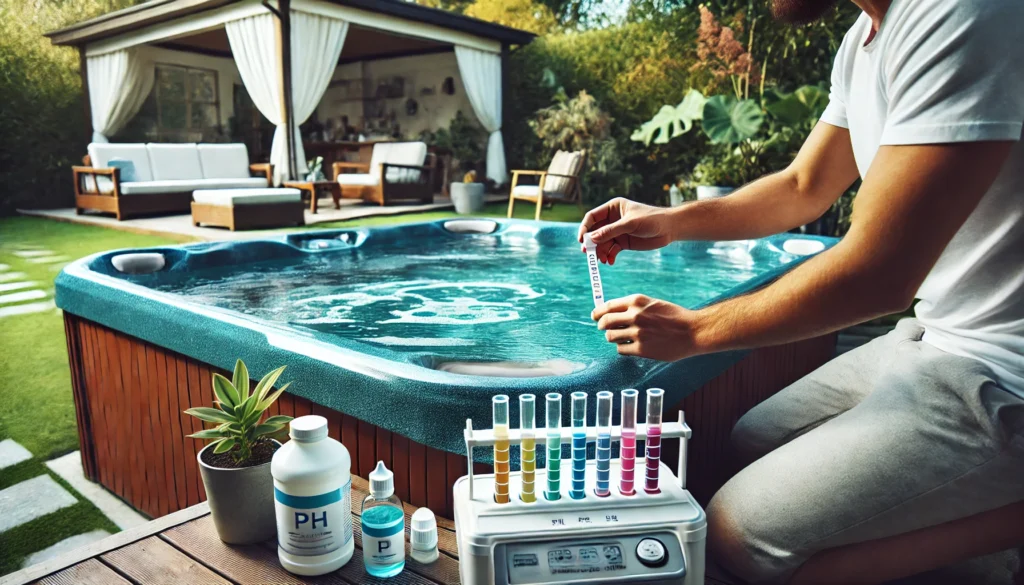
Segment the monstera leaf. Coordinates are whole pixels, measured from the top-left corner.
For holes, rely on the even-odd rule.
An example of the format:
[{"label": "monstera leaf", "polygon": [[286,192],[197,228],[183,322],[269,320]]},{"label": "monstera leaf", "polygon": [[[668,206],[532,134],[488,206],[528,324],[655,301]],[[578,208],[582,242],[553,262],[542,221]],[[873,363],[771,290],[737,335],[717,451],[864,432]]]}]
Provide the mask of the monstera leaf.
[{"label": "monstera leaf", "polygon": [[766,106],[767,111],[781,123],[790,126],[797,126],[807,123],[812,125],[821,115],[828,103],[828,92],[820,87],[809,85],[805,85],[791,93],[779,95],[780,99]]},{"label": "monstera leaf", "polygon": [[752,99],[738,100],[734,96],[719,95],[708,99],[704,106],[702,126],[705,133],[713,143],[724,144],[735,144],[751,138],[756,135],[764,121],[764,115],[757,103]]},{"label": "monstera leaf", "polygon": [[668,143],[670,139],[683,135],[691,130],[695,121],[702,118],[706,98],[698,91],[691,89],[677,106],[664,105],[652,119],[645,123],[630,136],[632,141],[641,141],[648,145],[653,141],[656,145]]}]

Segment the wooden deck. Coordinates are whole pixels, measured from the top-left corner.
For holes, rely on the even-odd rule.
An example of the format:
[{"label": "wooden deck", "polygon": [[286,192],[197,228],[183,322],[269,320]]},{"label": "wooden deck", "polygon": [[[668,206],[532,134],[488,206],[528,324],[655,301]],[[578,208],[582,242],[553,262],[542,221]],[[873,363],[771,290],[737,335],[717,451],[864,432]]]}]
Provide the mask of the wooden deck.
[{"label": "wooden deck", "polygon": [[[206,502],[198,504],[68,553],[60,557],[0,578],[0,585],[22,585],[30,583],[45,585],[123,585],[157,583],[161,585],[298,584],[309,583],[347,585],[370,585],[374,584],[417,585],[460,584],[459,565],[454,522],[438,516],[438,541],[441,554],[438,561],[426,566],[407,557],[405,570],[398,576],[388,579],[378,579],[365,573],[362,556],[359,506],[367,494],[367,482],[353,475],[352,480],[353,530],[356,548],[352,559],[338,571],[317,578],[303,578],[288,573],[279,565],[275,541],[249,546],[228,546],[218,539]],[[708,576],[705,585],[728,585],[726,581]],[[406,532],[415,507],[406,504]]]}]

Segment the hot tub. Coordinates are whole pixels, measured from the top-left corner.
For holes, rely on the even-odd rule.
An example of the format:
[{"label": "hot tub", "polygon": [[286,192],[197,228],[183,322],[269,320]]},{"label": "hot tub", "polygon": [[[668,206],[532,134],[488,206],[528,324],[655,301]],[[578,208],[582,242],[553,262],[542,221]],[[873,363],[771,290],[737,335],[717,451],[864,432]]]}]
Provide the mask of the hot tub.
[{"label": "hot tub", "polygon": [[[718,463],[729,428],[742,412],[831,357],[835,339],[829,337],[746,354],[732,352],[668,363],[620,357],[589,318],[592,305],[585,259],[575,239],[576,225],[525,221],[456,220],[382,228],[300,232],[268,239],[107,252],[68,265],[57,279],[56,303],[64,310],[84,462],[88,475],[153,517],[199,502],[204,497],[193,458],[201,443],[183,437],[199,426],[181,410],[212,401],[211,372],[229,370],[239,356],[248,364],[254,380],[281,364],[289,366],[283,378],[293,382],[277,410],[289,415],[316,413],[328,416],[332,432],[352,452],[353,472],[366,476],[379,458],[395,468],[398,495],[404,500],[451,515],[451,483],[466,471],[462,433],[467,418],[489,427],[491,395],[531,393],[613,390],[659,386],[666,390],[668,403],[685,408],[696,433],[691,460],[695,494],[706,497],[727,470]],[[757,288],[835,242],[829,239],[786,234],[753,241],[674,244],[658,252],[623,256],[615,266],[600,267],[608,299],[640,292],[693,308]]]}]

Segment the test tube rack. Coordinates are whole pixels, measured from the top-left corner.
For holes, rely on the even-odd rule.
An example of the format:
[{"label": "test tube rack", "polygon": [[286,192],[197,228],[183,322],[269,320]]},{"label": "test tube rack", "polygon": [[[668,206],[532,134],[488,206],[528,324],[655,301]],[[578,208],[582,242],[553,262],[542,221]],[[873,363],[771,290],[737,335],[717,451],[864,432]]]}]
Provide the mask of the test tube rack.
[{"label": "test tube rack", "polygon": [[[686,424],[683,411],[680,411],[676,422],[663,422],[661,426],[661,439],[680,439],[676,482],[681,490],[686,488],[686,470],[688,441],[692,435],[691,428]],[[473,429],[472,419],[467,419],[464,433],[467,455],[468,475],[468,494],[470,499],[474,499],[474,473],[473,466],[475,447],[494,447],[498,439],[491,429]],[[549,438],[545,428],[541,427],[533,430],[533,438],[538,445],[547,445]],[[559,442],[563,445],[572,443],[573,428],[562,426],[560,430]],[[507,439],[510,445],[519,445],[522,441],[521,429],[509,429]],[[636,426],[636,441],[645,441],[647,437],[647,425],[639,422]],[[597,428],[589,425],[586,429],[586,443],[596,442],[598,437]],[[617,441],[621,441],[621,425],[612,425],[611,430],[611,439],[613,444]],[[638,490],[638,494],[630,497],[643,498],[642,490]],[[587,499],[598,499],[597,495],[587,494]],[[641,459],[637,456],[638,468]],[[543,469],[538,467],[538,472]]]}]

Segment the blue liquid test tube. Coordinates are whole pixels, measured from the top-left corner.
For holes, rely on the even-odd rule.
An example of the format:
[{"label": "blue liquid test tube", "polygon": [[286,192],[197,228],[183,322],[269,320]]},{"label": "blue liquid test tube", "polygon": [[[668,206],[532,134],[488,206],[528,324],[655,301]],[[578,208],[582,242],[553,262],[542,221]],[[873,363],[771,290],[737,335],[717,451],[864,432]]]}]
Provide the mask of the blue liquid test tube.
[{"label": "blue liquid test tube", "polygon": [[607,497],[610,493],[611,428],[611,422],[613,393],[606,391],[602,391],[597,393],[597,417],[596,421],[597,431],[596,463],[597,475],[597,484],[594,494],[600,497]]},{"label": "blue liquid test tube", "polygon": [[547,393],[546,398],[547,465],[546,473],[547,477],[547,489],[544,496],[548,500],[560,500],[560,472],[561,450],[561,395],[556,393]]},{"label": "blue liquid test tube", "polygon": [[571,397],[572,431],[572,446],[571,450],[572,464],[572,474],[570,494],[571,499],[585,499],[586,447],[586,415],[587,395],[583,392],[572,392]]}]

